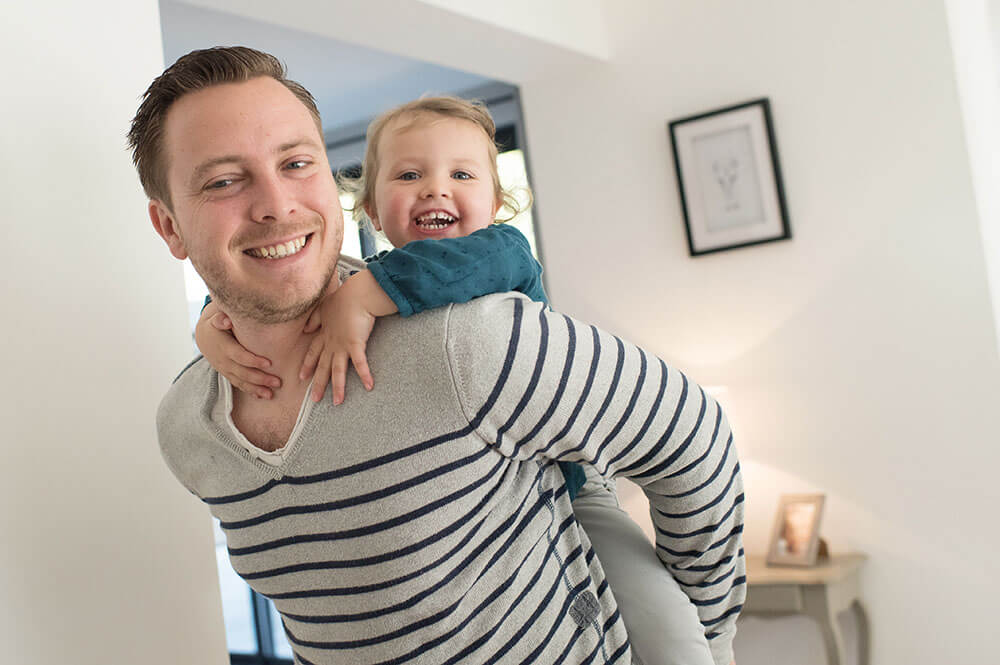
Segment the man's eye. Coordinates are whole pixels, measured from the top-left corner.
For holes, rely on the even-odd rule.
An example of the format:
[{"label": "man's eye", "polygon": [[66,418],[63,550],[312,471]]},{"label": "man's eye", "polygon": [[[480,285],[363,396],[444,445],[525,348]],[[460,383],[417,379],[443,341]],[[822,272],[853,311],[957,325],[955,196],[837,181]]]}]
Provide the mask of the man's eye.
[{"label": "man's eye", "polygon": [[414,171],[409,171],[402,173],[399,177],[399,179],[409,181],[415,180],[419,178],[419,174]]},{"label": "man's eye", "polygon": [[470,173],[463,171],[457,171],[452,174],[453,179],[464,180],[472,179],[474,177]]},{"label": "man's eye", "polygon": [[233,180],[226,178],[216,180],[209,183],[205,188],[207,190],[220,190],[225,188],[232,184]]}]

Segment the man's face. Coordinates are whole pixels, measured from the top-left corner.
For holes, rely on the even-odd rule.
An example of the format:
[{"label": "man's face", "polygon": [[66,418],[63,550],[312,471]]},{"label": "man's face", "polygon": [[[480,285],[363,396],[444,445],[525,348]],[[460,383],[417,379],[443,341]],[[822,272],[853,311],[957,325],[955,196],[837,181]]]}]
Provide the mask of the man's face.
[{"label": "man's face", "polygon": [[166,119],[164,145],[173,210],[160,201],[150,202],[150,214],[154,225],[177,258],[189,258],[219,304],[230,315],[263,323],[284,322],[305,314],[322,297],[335,270],[343,237],[343,217],[336,186],[327,159],[324,144],[310,111],[285,87],[270,77],[259,77],[243,83],[221,84],[183,96],[169,110]]}]

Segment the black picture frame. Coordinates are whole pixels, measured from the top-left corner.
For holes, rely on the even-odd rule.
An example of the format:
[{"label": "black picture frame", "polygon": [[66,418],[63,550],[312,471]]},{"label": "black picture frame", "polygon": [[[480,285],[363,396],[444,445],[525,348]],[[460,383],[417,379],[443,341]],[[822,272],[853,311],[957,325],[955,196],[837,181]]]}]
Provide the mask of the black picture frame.
[{"label": "black picture frame", "polygon": [[689,249],[691,257],[792,238],[769,100],[761,98],[672,121],[668,125]]}]

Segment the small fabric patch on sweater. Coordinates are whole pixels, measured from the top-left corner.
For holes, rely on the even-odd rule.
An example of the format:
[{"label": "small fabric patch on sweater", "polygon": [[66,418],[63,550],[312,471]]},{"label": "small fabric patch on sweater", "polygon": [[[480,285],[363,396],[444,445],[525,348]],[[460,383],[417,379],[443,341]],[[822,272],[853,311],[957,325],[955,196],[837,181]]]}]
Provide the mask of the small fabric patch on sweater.
[{"label": "small fabric patch on sweater", "polygon": [[588,591],[580,592],[574,600],[570,608],[569,613],[572,619],[581,627],[586,627],[590,625],[599,614],[600,607],[597,599],[592,592]]}]

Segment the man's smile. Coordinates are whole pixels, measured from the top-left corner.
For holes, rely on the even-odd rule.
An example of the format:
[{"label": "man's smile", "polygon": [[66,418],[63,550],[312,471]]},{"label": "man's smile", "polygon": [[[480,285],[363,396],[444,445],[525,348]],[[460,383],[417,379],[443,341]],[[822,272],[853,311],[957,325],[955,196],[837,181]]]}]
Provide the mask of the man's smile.
[{"label": "man's smile", "polygon": [[243,252],[251,257],[270,259],[284,258],[298,253],[303,249],[313,234],[310,233],[285,242],[246,250]]}]

